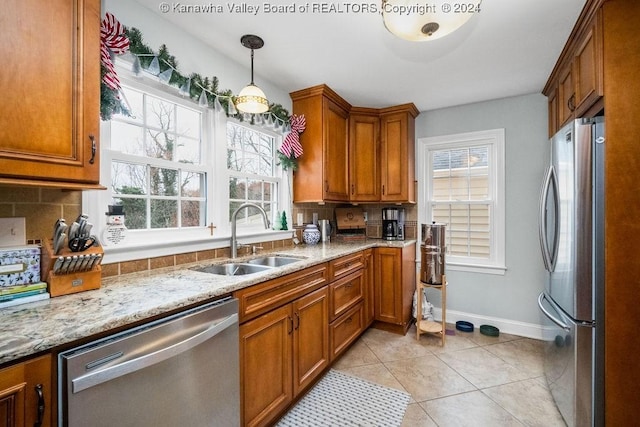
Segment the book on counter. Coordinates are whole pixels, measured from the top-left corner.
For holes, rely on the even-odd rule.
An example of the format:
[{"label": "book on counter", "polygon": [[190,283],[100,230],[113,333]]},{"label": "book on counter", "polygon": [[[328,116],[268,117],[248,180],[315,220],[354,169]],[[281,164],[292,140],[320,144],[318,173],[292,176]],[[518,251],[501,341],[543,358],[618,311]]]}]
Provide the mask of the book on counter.
[{"label": "book on counter", "polygon": [[0,297],[7,295],[15,294],[19,293],[32,291],[42,289],[46,289],[48,283],[44,282],[36,282],[38,283],[26,284],[22,285],[2,286],[0,288]]},{"label": "book on counter", "polygon": [[31,284],[0,287],[0,308],[8,307],[20,304],[42,300],[50,298],[50,295],[47,291],[47,282],[39,282]]},{"label": "book on counter", "polygon": [[46,291],[46,287],[42,293],[34,294],[36,295],[24,296],[9,300],[4,301],[0,301],[0,309],[27,303],[39,301],[46,300],[50,298],[50,294]]}]

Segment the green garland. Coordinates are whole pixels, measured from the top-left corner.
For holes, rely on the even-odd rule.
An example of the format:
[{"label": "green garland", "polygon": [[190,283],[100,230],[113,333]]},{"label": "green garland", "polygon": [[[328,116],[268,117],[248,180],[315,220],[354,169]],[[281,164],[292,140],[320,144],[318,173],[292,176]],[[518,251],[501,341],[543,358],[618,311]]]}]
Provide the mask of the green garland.
[{"label": "green garland", "polygon": [[[162,44],[157,53],[144,43],[141,31],[135,28],[125,28],[125,33],[130,43],[129,51],[134,55],[138,55],[142,68],[148,68],[154,57],[159,58],[160,73],[170,68],[168,64],[176,70],[178,69],[178,63],[175,57],[170,54],[166,45]],[[207,91],[220,95],[219,101],[223,108],[228,112],[228,103],[234,95],[231,90],[219,91],[219,79],[215,75],[211,78],[204,77],[197,73],[193,73],[188,76],[183,76],[177,72],[173,72],[169,84],[180,89],[190,78],[191,82],[189,93],[190,98],[197,102],[203,90],[201,86]],[[123,104],[117,91],[110,88],[101,81],[101,119],[105,121],[110,120],[113,114],[131,115],[129,111]],[[289,112],[280,104],[272,103],[269,107],[269,112],[284,122],[289,122]],[[215,97],[211,96],[208,100],[209,107],[214,109]],[[106,73],[103,66],[102,76]]]},{"label": "green garland", "polygon": [[290,169],[293,171],[297,170],[298,166],[298,162],[294,155],[292,151],[289,157],[280,151],[278,149],[277,154],[279,162],[278,165],[281,165],[284,170]]}]

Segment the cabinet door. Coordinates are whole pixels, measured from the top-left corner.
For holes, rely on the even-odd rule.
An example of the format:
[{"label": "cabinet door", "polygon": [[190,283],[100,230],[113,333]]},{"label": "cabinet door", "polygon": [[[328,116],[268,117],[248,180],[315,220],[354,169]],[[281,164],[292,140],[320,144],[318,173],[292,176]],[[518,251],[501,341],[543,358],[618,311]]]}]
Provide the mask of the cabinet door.
[{"label": "cabinet door", "polygon": [[40,421],[42,427],[50,426],[51,409],[51,357],[47,355],[11,367],[0,370],[0,427],[14,427],[33,426]]},{"label": "cabinet door", "polygon": [[303,390],[329,365],[329,333],[328,310],[328,291],[326,286],[322,288],[296,300],[293,304],[294,325],[293,344],[293,395],[297,395]]},{"label": "cabinet door", "polygon": [[379,156],[379,131],[380,123],[378,115],[357,114],[351,113],[349,120],[349,160],[350,201],[380,201],[380,178],[379,169],[380,165]]},{"label": "cabinet door", "polygon": [[583,37],[577,48],[574,60],[576,117],[582,116],[603,94],[603,86],[602,29],[601,12],[599,11],[596,15],[593,23]]},{"label": "cabinet door", "polygon": [[558,86],[558,116],[559,128],[561,127],[574,117],[575,103],[575,92],[573,82],[572,67],[570,63],[560,74]]},{"label": "cabinet door", "polygon": [[292,343],[293,321],[290,303],[240,326],[241,402],[243,426],[262,426],[269,425],[278,414],[288,406],[292,399]]},{"label": "cabinet door", "polygon": [[323,198],[330,201],[349,201],[348,175],[349,171],[348,156],[348,112],[335,103],[325,97],[323,104],[324,128],[324,160],[323,164],[325,183]]},{"label": "cabinet door", "polygon": [[64,182],[70,183],[69,188],[82,187],[82,183],[97,183],[99,179],[98,153],[100,85],[100,0],[55,0],[43,2],[39,0],[9,0],[4,3],[0,24],[3,34],[3,41],[0,45],[0,55],[3,59],[4,78],[0,79],[0,93],[4,94],[0,114],[0,182],[26,181],[26,183],[58,182],[58,186],[65,187]]},{"label": "cabinet door", "polygon": [[549,137],[552,138],[559,129],[558,122],[558,90],[556,86],[548,96],[548,112],[549,116],[548,120],[549,132]]},{"label": "cabinet door", "polygon": [[393,324],[402,324],[402,269],[401,250],[398,248],[375,248],[374,252],[375,274],[375,320]]},{"label": "cabinet door", "polygon": [[364,311],[365,327],[369,326],[373,322],[374,316],[374,264],[373,249],[368,249],[363,252],[364,260],[363,280],[364,298]]},{"label": "cabinet door", "polygon": [[415,159],[414,120],[408,113],[402,112],[381,116],[381,156],[380,160],[381,174],[381,201],[408,202],[414,202]]}]

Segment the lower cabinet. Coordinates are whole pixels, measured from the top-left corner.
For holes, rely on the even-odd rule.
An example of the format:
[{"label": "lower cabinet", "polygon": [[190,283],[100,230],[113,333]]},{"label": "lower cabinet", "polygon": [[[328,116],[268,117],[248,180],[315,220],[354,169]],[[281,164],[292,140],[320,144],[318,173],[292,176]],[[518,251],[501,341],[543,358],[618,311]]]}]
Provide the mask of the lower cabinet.
[{"label": "lower cabinet", "polygon": [[364,262],[363,278],[364,292],[364,310],[365,328],[371,325],[374,320],[375,305],[374,302],[374,276],[375,272],[374,267],[373,249],[368,249],[363,252]]},{"label": "lower cabinet", "polygon": [[240,326],[241,399],[242,403],[242,426],[269,426],[275,419],[307,385],[308,385],[329,365],[328,291],[326,286],[245,323]]},{"label": "lower cabinet", "polygon": [[330,360],[333,361],[349,347],[366,328],[365,321],[364,296],[364,277],[363,270],[361,269],[335,281],[329,285],[329,316],[330,322]]},{"label": "lower cabinet", "polygon": [[0,370],[0,427],[22,427],[26,426],[43,427],[50,426],[52,385],[51,376],[51,355],[46,355]]},{"label": "lower cabinet", "polygon": [[382,247],[374,248],[374,269],[375,273],[374,284],[374,304],[375,327],[405,335],[412,322],[412,303],[416,280],[415,265],[415,243],[401,248],[391,247]]}]

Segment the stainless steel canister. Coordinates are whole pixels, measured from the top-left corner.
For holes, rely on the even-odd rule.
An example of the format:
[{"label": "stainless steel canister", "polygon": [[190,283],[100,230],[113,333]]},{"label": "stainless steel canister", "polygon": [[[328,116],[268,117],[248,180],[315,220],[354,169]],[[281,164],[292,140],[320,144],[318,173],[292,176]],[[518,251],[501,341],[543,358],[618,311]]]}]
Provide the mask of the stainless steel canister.
[{"label": "stainless steel canister", "polygon": [[318,228],[320,229],[321,235],[321,240],[322,242],[326,242],[330,241],[331,229],[330,223],[328,219],[322,219],[318,221]]},{"label": "stainless steel canister", "polygon": [[432,284],[442,284],[445,271],[445,261],[446,245],[445,241],[446,235],[446,225],[433,222],[432,224],[422,224],[421,261],[421,265],[420,278],[422,282]]}]

